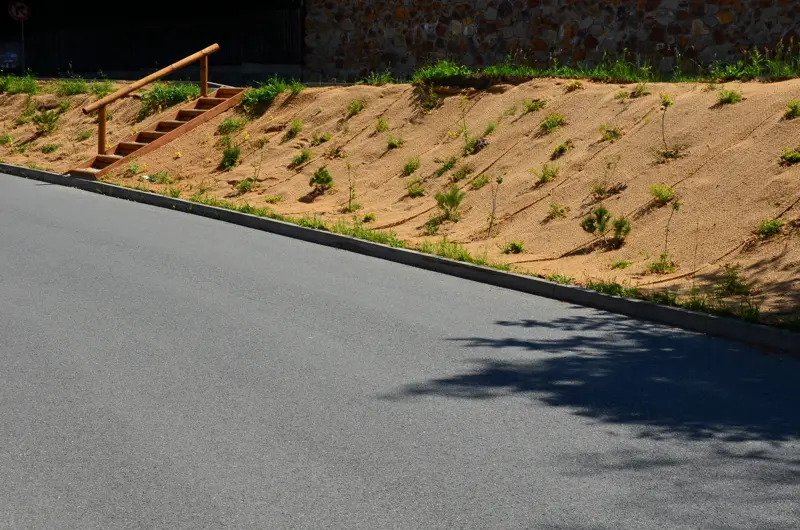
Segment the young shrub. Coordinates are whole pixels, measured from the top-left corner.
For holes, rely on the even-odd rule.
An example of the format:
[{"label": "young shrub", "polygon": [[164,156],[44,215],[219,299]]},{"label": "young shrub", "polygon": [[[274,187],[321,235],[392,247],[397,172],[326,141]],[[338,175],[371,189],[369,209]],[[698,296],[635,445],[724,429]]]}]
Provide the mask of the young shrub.
[{"label": "young shrub", "polygon": [[230,145],[223,150],[223,157],[217,169],[224,170],[229,170],[235,167],[238,163],[241,152],[239,145]]},{"label": "young shrub", "polygon": [[235,185],[235,189],[238,195],[242,195],[254,190],[258,187],[258,183],[255,178],[249,177],[238,181]]},{"label": "young shrub", "polygon": [[458,161],[458,157],[453,156],[442,162],[442,165],[437,169],[435,173],[436,177],[440,177],[453,168]]},{"label": "young shrub", "polygon": [[455,222],[459,220],[458,208],[466,193],[462,191],[456,186],[452,185],[449,190],[443,193],[435,193],[435,199],[438,207],[442,212],[442,216],[443,220],[449,220]]},{"label": "young shrub", "polygon": [[100,99],[110,94],[114,91],[114,85],[109,79],[103,79],[105,80],[95,81],[89,84],[89,92],[97,98]]},{"label": "young shrub", "polygon": [[608,295],[629,298],[640,298],[641,294],[638,288],[632,287],[627,287],[614,281],[596,280],[591,279],[586,282],[585,288]]},{"label": "young shrub", "polygon": [[621,91],[616,92],[614,98],[614,99],[619,100],[625,100],[629,99],[630,95],[627,91],[623,90],[619,90]]},{"label": "young shrub", "polygon": [[522,104],[523,108],[523,114],[527,114],[530,113],[535,112],[542,109],[546,106],[546,101],[538,99],[533,100],[524,100]]},{"label": "young shrub", "polygon": [[314,132],[312,136],[311,145],[314,146],[318,146],[329,141],[331,139],[332,135],[328,133],[324,133]]},{"label": "young shrub", "polygon": [[628,268],[633,263],[629,261],[619,261],[612,263],[611,268],[611,269],[616,270],[620,270]]},{"label": "young shrub", "polygon": [[156,173],[152,176],[156,183],[164,185],[171,184],[173,183],[173,180],[169,178],[167,171],[161,171]]},{"label": "young shrub", "polygon": [[419,158],[412,158],[406,162],[403,168],[403,172],[404,176],[410,176],[420,168],[420,162]]},{"label": "young shrub", "polygon": [[387,146],[388,150],[391,150],[399,148],[403,146],[404,142],[402,138],[398,137],[389,136],[388,140],[387,141]]},{"label": "young shrub", "polygon": [[663,151],[659,153],[660,161],[663,162],[670,159],[676,159],[680,157],[679,149],[670,149],[667,143],[665,129],[665,125],[666,115],[669,108],[674,105],[674,100],[670,95],[661,93],[660,97],[661,99],[662,121],[662,138],[664,147]]},{"label": "young shrub", "polygon": [[659,184],[655,184],[650,187],[650,193],[653,199],[657,206],[664,206],[670,202],[675,198],[675,194],[674,190],[670,187],[665,185]]},{"label": "young shrub", "polygon": [[309,182],[309,185],[314,187],[313,192],[318,195],[322,195],[333,187],[333,179],[326,167],[327,166],[322,166],[315,171]]},{"label": "young shrub", "polygon": [[537,185],[542,185],[547,183],[553,180],[558,176],[560,169],[557,165],[553,164],[544,164],[540,171],[533,169],[529,172],[537,178]]},{"label": "young shrub", "polygon": [[496,129],[497,125],[494,121],[488,123],[484,131],[483,136],[483,137],[487,137],[491,135]]},{"label": "young shrub", "polygon": [[613,236],[608,243],[614,248],[620,248],[624,245],[626,237],[628,236],[631,230],[631,226],[629,220],[622,218],[614,219],[613,226]]},{"label": "young shrub", "polygon": [[767,219],[763,219],[756,230],[757,236],[762,239],[767,239],[779,233],[784,225],[783,221],[777,218],[771,218]]},{"label": "young shrub", "polygon": [[549,134],[556,129],[565,125],[566,124],[566,120],[562,114],[554,113],[547,116],[543,122],[541,123],[540,128],[542,134]]},{"label": "young shrub", "polygon": [[421,185],[418,180],[413,180],[415,181],[410,181],[407,185],[407,193],[410,198],[417,198],[421,197],[425,195],[425,189]]},{"label": "young shrub", "polygon": [[566,206],[555,202],[550,202],[548,213],[544,221],[547,222],[560,218],[565,218],[567,213],[570,209]]},{"label": "young shrub", "polygon": [[84,131],[79,132],[76,138],[77,142],[81,142],[86,140],[92,136],[92,131],[88,130],[84,130]]},{"label": "young shrub", "polygon": [[651,94],[648,88],[646,83],[638,83],[631,92],[630,95],[631,98],[637,98],[646,96]]},{"label": "young shrub", "polygon": [[282,200],[282,196],[266,196],[264,199],[266,203],[273,204],[277,204]]},{"label": "young shrub", "polygon": [[545,279],[551,282],[563,285],[570,285],[575,283],[575,278],[566,275],[562,273],[555,273],[555,272],[545,276]]},{"label": "young shrub", "polygon": [[513,241],[505,244],[502,248],[502,252],[505,254],[519,254],[524,252],[524,244],[519,241]]},{"label": "young shrub", "polygon": [[568,141],[557,145],[553,150],[551,156],[551,160],[555,160],[559,158],[565,154],[572,146],[572,142]]},{"label": "young shrub", "polygon": [[47,135],[55,132],[58,126],[58,121],[60,117],[60,113],[55,109],[51,110],[42,110],[31,118],[31,120],[35,126],[38,133],[42,135]]},{"label": "young shrub", "polygon": [[57,150],[59,146],[56,144],[44,144],[41,150],[43,154],[48,154],[52,153]]},{"label": "young shrub", "polygon": [[362,219],[362,223],[368,223],[375,222],[377,216],[373,213],[368,213],[364,215]]},{"label": "young shrub", "polygon": [[341,146],[333,146],[325,152],[325,157],[329,159],[344,159],[348,157],[348,155]]},{"label": "young shrub", "polygon": [[168,83],[156,83],[152,85],[150,89],[143,94],[141,98],[141,105],[137,117],[137,121],[140,121],[152,114],[160,112],[170,106],[192,100],[198,97],[200,93],[199,86],[195,84],[170,82]]},{"label": "young shrub", "polygon": [[583,85],[581,81],[579,80],[573,80],[566,84],[565,89],[564,88],[565,93],[570,93],[579,90],[583,89]]},{"label": "young shrub", "polygon": [[658,260],[654,261],[647,265],[645,270],[645,274],[670,274],[676,271],[676,265],[672,260],[670,254],[666,252],[660,254]]},{"label": "young shrub", "polygon": [[784,118],[788,120],[794,119],[800,117],[800,100],[792,100],[788,102],[787,107],[784,114]]},{"label": "young shrub", "polygon": [[53,81],[53,91],[57,96],[62,97],[74,96],[77,95],[87,93],[89,89],[88,83],[82,78],[76,76],[70,78],[60,79]]},{"label": "young shrub", "polygon": [[301,120],[296,119],[291,122],[289,129],[286,132],[284,136],[283,141],[289,141],[297,137],[298,134],[302,131],[303,125]]},{"label": "young shrub", "polygon": [[612,143],[621,138],[622,135],[620,127],[607,126],[606,124],[602,124],[599,129],[602,136],[601,141],[605,142],[607,141]]},{"label": "young shrub", "polygon": [[181,190],[178,188],[171,186],[169,186],[166,191],[168,196],[172,197],[173,198],[179,198],[181,194]]},{"label": "young shrub", "polygon": [[583,230],[597,237],[599,235],[604,237],[608,227],[608,224],[611,219],[609,211],[604,207],[600,206],[593,211],[581,221],[580,225]]},{"label": "young shrub", "polygon": [[380,133],[385,132],[389,130],[389,126],[388,121],[383,118],[379,118],[376,123],[375,127],[375,131],[376,133]]},{"label": "young shrub", "polygon": [[468,164],[464,164],[455,171],[451,177],[452,182],[458,182],[466,178],[473,173],[474,170],[472,166]]},{"label": "young shrub", "polygon": [[13,137],[7,134],[2,134],[4,135],[0,135],[0,145],[8,146],[12,145],[14,141]]},{"label": "young shrub", "polygon": [[142,171],[142,166],[137,163],[132,161],[127,166],[123,174],[124,177],[132,177],[136,175]]},{"label": "young shrub", "polygon": [[794,150],[784,149],[782,155],[780,156],[781,164],[784,165],[791,165],[795,164],[800,163],[800,149]]},{"label": "young shrub", "polygon": [[350,118],[358,114],[362,111],[364,107],[364,103],[360,100],[353,100],[348,106],[346,118]]},{"label": "young shrub", "polygon": [[738,103],[742,101],[742,96],[741,92],[735,90],[731,90],[723,89],[718,93],[717,104],[719,106],[721,106]]},{"label": "young shrub", "polygon": [[381,86],[393,83],[391,71],[387,70],[383,72],[370,72],[365,79],[361,80],[356,84],[365,84],[373,86]]},{"label": "young shrub", "polygon": [[290,168],[296,168],[301,165],[305,163],[311,159],[313,154],[311,150],[307,149],[303,149],[300,153],[293,158],[290,164]]},{"label": "young shrub", "polygon": [[480,189],[489,183],[489,177],[485,174],[478,176],[471,181],[470,180],[470,185],[471,189],[476,190]]},{"label": "young shrub", "polygon": [[352,166],[349,162],[347,165],[348,177],[348,187],[349,191],[348,202],[346,206],[342,208],[342,213],[354,213],[362,207],[357,202],[357,195],[356,184]]},{"label": "young shrub", "polygon": [[239,130],[243,128],[246,123],[244,119],[230,117],[225,119],[218,125],[217,132],[222,135],[230,134]]}]

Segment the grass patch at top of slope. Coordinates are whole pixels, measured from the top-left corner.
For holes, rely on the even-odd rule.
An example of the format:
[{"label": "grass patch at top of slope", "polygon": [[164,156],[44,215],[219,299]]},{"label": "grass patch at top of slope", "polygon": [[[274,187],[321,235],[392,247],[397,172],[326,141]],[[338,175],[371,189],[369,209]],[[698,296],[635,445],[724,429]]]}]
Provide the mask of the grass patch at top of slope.
[{"label": "grass patch at top of slope", "polygon": [[162,111],[168,107],[180,103],[191,101],[200,96],[200,90],[198,85],[189,83],[167,82],[169,83],[156,83],[141,96],[141,105],[136,119],[140,121],[144,119],[148,116]]}]

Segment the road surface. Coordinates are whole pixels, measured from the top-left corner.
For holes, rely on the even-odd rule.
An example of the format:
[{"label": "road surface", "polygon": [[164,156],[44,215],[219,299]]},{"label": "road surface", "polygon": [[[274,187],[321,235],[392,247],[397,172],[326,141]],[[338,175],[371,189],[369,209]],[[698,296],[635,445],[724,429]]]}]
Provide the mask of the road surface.
[{"label": "road surface", "polygon": [[735,344],[179,213],[0,174],[0,528],[163,529],[234,528],[449,529],[797,529],[800,525],[800,361],[766,355]]}]

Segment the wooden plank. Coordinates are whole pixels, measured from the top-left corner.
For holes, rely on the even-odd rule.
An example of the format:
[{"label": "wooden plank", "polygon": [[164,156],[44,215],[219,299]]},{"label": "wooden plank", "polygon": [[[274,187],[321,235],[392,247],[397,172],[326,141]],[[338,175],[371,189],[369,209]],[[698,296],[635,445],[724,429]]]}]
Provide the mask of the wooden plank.
[{"label": "wooden plank", "polygon": [[105,154],[106,150],[106,122],[107,114],[105,104],[99,108],[98,115],[98,154]]},{"label": "wooden plank", "polygon": [[209,74],[208,55],[202,57],[200,61],[200,97],[208,97],[208,72]]}]

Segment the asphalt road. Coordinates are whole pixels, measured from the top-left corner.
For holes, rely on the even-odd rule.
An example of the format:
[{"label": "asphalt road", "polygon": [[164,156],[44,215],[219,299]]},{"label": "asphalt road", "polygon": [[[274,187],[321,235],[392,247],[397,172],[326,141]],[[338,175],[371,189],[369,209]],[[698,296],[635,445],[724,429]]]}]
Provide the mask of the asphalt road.
[{"label": "asphalt road", "polygon": [[0,529],[214,528],[473,529],[795,529],[800,527],[800,361],[766,355],[731,343],[170,211],[0,174]]}]

